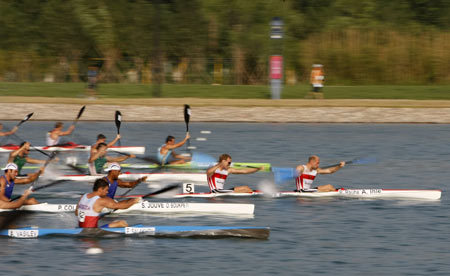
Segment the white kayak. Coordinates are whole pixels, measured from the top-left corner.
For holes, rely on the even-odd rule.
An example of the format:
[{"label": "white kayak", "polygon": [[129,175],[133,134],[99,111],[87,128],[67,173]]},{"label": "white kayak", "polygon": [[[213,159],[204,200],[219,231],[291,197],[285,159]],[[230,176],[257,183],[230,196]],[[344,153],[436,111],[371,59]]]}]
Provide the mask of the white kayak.
[{"label": "white kayak", "polygon": [[[81,145],[70,143],[66,146],[41,146],[31,147],[30,150],[39,150],[47,152],[60,151],[65,152],[63,151],[89,152],[92,146],[86,145]],[[111,146],[106,150],[113,152],[117,152],[133,154],[145,154],[145,146]],[[5,145],[0,147],[0,153],[8,153],[19,149],[19,145]]]},{"label": "white kayak", "polygon": [[[200,214],[222,214],[245,215],[252,215],[254,212],[254,204],[222,203],[200,203],[178,202],[158,202],[142,201],[134,205],[127,209],[119,210],[114,211],[114,214],[133,213],[139,212],[146,213],[177,213]],[[25,205],[17,209],[18,210],[37,212],[55,213],[66,212],[74,212],[76,208],[76,204],[61,204],[39,203],[41,204],[29,205]],[[0,212],[12,211],[10,209],[0,209]],[[103,213],[108,213],[113,210],[105,209],[104,208]]]},{"label": "white kayak", "polygon": [[[331,192],[303,192],[285,191],[276,193],[272,195],[265,195],[271,197],[291,197],[314,198],[322,198],[331,197],[344,198],[391,199],[405,199],[428,200],[437,200],[441,198],[442,190],[419,190],[397,189],[347,189],[342,188]],[[254,192],[242,193],[236,193],[232,192],[226,193],[184,193],[175,195],[176,198],[203,198],[226,197],[241,197],[262,196],[265,194],[260,191],[252,191]]]},{"label": "white kayak", "polygon": [[[131,173],[128,172],[120,174],[119,179],[126,181],[133,181],[146,176],[147,177],[146,182],[170,181],[185,182],[193,182],[197,184],[207,184],[207,178],[205,173],[175,173],[171,172],[149,173]],[[57,176],[54,180],[78,181],[87,182],[93,182],[97,179],[106,176],[104,175],[81,175],[65,175]]]}]

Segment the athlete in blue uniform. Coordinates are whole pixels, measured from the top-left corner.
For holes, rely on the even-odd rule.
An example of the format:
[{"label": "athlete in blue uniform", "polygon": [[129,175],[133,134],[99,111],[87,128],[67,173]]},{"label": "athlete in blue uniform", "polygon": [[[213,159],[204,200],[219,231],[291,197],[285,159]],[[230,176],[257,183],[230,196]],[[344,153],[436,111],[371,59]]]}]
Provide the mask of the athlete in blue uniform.
[{"label": "athlete in blue uniform", "polygon": [[[20,178],[16,179],[18,172],[18,168],[16,164],[12,163],[8,163],[4,169],[5,174],[0,177],[0,201],[6,202],[10,202],[15,183],[16,184],[27,184],[32,182],[36,180],[44,171],[44,167],[41,167],[41,169],[35,173],[29,175],[25,178]],[[30,205],[37,204],[39,203],[35,198],[30,198],[24,201],[24,205]]]},{"label": "athlete in blue uniform", "polygon": [[119,164],[117,163],[110,163],[106,169],[104,170],[108,172],[108,174],[104,178],[109,185],[109,189],[108,192],[107,197],[114,199],[114,197],[118,187],[125,188],[132,188],[136,186],[138,184],[146,180],[147,178],[146,176],[130,182],[119,180],[119,176],[121,172],[121,168]]},{"label": "athlete in blue uniform", "polygon": [[190,137],[189,133],[186,133],[184,140],[180,142],[175,144],[175,137],[169,135],[166,139],[166,143],[164,144],[159,148],[158,147],[157,155],[158,161],[159,161],[161,165],[168,164],[180,164],[185,163],[188,161],[190,161],[190,157],[188,157],[181,155],[176,154],[173,150],[180,147],[184,145]]}]

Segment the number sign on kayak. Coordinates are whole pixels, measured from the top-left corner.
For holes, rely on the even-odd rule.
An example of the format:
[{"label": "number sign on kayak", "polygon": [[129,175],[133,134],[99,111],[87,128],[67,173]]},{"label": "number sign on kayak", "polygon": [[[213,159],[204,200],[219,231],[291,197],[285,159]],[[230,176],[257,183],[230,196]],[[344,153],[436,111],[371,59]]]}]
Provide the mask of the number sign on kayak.
[{"label": "number sign on kayak", "polygon": [[183,193],[195,193],[195,185],[192,183],[183,183]]}]

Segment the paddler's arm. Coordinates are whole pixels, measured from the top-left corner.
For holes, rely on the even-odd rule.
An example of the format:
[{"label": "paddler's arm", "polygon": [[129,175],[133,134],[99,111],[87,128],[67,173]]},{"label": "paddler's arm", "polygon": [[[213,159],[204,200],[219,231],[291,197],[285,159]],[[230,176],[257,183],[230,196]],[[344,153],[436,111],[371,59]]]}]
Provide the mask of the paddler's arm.
[{"label": "paddler's arm", "polygon": [[10,131],[4,132],[0,132],[0,136],[8,136],[13,134],[17,131],[18,127],[16,126]]},{"label": "paddler's arm", "polygon": [[68,129],[67,131],[61,132],[60,131],[59,136],[66,136],[71,134],[75,128],[75,125],[72,124]]},{"label": "paddler's arm", "polygon": [[172,145],[166,145],[165,148],[169,150],[172,149],[178,148],[184,145],[190,137],[189,133],[187,131],[185,138],[180,142],[176,144]]},{"label": "paddler's arm", "polygon": [[9,209],[13,209],[21,207],[25,202],[32,191],[30,189],[26,189],[20,198],[14,201],[9,201],[8,203],[0,201],[0,207],[1,209],[5,208],[5,207]]},{"label": "paddler's arm", "polygon": [[107,144],[107,146],[108,148],[112,146],[121,138],[120,134],[117,134],[116,138],[114,140]]},{"label": "paddler's arm", "polygon": [[229,168],[228,171],[229,173],[236,174],[248,174],[256,172],[260,170],[264,170],[264,167],[259,167],[261,168],[249,168],[241,169]]},{"label": "paddler's arm", "polygon": [[322,174],[331,174],[337,171],[343,167],[345,166],[345,162],[343,161],[341,161],[340,164],[334,167],[329,168],[325,169],[318,168],[317,171],[317,173]]},{"label": "paddler's arm", "polygon": [[17,156],[24,151],[25,151],[26,147],[28,143],[25,143],[23,146],[16,150],[10,153],[8,160],[8,163],[13,163],[15,158],[17,157],[15,156]]},{"label": "paddler's arm", "polygon": [[126,160],[130,158],[134,158],[137,157],[133,154],[129,154],[131,155],[123,156],[113,157],[107,156],[106,158],[108,162],[121,162]]},{"label": "paddler's arm", "polygon": [[172,153],[172,157],[178,159],[191,160],[191,157],[185,156],[180,154],[176,154],[173,150]]},{"label": "paddler's arm", "polygon": [[75,214],[75,216],[78,216],[78,207],[80,200],[81,202],[81,197],[76,205]]},{"label": "paddler's arm", "polygon": [[[217,164],[211,167],[206,170],[206,173],[208,177],[211,177],[218,168],[219,168],[220,164],[220,163]],[[224,162],[223,160],[222,162]]]},{"label": "paddler's arm", "polygon": [[23,178],[15,179],[15,184],[28,184],[34,181],[44,172],[45,168],[43,167],[41,167],[40,170],[35,173],[30,174],[29,173],[27,178]]},{"label": "paddler's arm", "polygon": [[94,204],[94,211],[98,212],[102,212],[103,208],[115,209],[126,209],[137,203],[141,200],[141,197],[134,198],[121,201],[117,202],[112,199],[108,197],[104,197],[106,198],[101,198],[97,200]]},{"label": "paddler's arm", "polygon": [[147,178],[147,176],[140,178],[134,181],[123,181],[119,179],[118,182],[118,186],[122,188],[132,188],[138,184],[145,181]]},{"label": "paddler's arm", "polygon": [[296,167],[296,171],[298,175],[302,175],[300,174],[303,173],[304,169],[304,166],[303,165],[299,165]]},{"label": "paddler's arm", "polygon": [[98,159],[105,151],[103,150],[96,150],[96,151],[93,155],[92,153],[88,160],[88,163],[91,163]]}]

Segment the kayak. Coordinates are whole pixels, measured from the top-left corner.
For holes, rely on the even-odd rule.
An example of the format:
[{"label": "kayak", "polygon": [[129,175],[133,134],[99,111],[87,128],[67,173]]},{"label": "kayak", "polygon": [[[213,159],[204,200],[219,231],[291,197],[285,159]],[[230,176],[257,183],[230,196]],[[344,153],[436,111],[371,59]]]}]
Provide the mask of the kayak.
[{"label": "kayak", "polygon": [[[174,169],[180,169],[180,170],[184,169],[188,170],[191,169],[200,170],[204,170],[216,164],[217,163],[193,163],[189,162],[184,164],[167,164],[163,166],[163,168]],[[264,166],[264,172],[270,172],[271,167],[271,163],[262,163],[240,162],[232,162],[231,167],[235,168],[260,167]],[[131,164],[125,163],[120,164],[122,168],[137,169],[159,169],[161,168],[158,164],[130,163]],[[85,169],[89,167],[85,164],[76,164],[76,167]],[[35,169],[40,168],[37,166],[24,166],[23,169]],[[106,164],[105,167],[106,169]]]},{"label": "kayak", "polygon": [[347,189],[341,188],[337,190],[329,192],[291,192],[287,191],[278,193],[273,196],[277,197],[290,196],[294,196],[306,198],[317,198],[319,197],[324,198],[329,197],[352,198],[382,199],[398,199],[433,200],[437,200],[441,198],[442,190],[420,190],[398,189]]},{"label": "kayak", "polygon": [[[90,152],[91,146],[87,145],[80,145],[70,142],[63,146],[42,146],[30,147],[30,150],[39,150],[47,152],[60,151],[64,152],[65,151]],[[107,149],[108,151],[125,153],[134,154],[145,154],[145,146],[112,146]],[[0,146],[0,153],[8,153],[16,150],[20,148],[19,145],[9,144],[7,145]]]},{"label": "kayak", "polygon": [[225,238],[229,237],[263,239],[269,239],[270,228],[266,227],[237,227],[215,226],[156,226],[134,225],[135,226],[116,228],[40,228],[30,227],[0,230],[0,236],[15,238],[37,238],[47,236],[96,237],[94,238],[104,237],[108,238],[125,236],[148,237],[176,237],[180,238],[184,237],[199,238]]},{"label": "kayak", "polygon": [[[113,214],[134,213],[140,212],[145,213],[177,213],[200,214],[222,214],[245,215],[254,214],[254,204],[222,203],[200,203],[178,202],[157,202],[143,201],[133,205],[127,209],[115,210]],[[18,210],[34,212],[57,213],[64,212],[74,212],[76,208],[76,204],[61,204],[39,203],[41,204],[30,205],[26,205],[14,210]],[[12,211],[15,209],[0,209],[0,212]],[[112,210],[104,208],[103,213],[110,213]]]},{"label": "kayak", "polygon": [[[199,184],[203,184],[207,183],[207,178],[205,173],[168,173],[164,172],[160,173],[133,173],[125,172],[120,175],[119,179],[126,181],[133,181],[146,176],[147,177],[146,182],[167,181],[182,181],[193,182]],[[57,176],[54,180],[76,181],[89,182],[93,182],[97,179],[107,175],[87,175],[79,174],[77,175],[67,175]]]},{"label": "kayak", "polygon": [[[437,200],[441,198],[442,190],[420,190],[398,189],[350,189],[340,188],[335,191],[329,192],[304,192],[284,191],[266,195],[266,196],[277,198],[284,197],[318,198],[328,198],[332,197],[339,198],[377,199],[400,199],[423,200]],[[265,195],[262,191],[256,190],[252,192],[242,193],[229,192],[221,193],[212,193],[208,192],[202,193],[186,193],[176,194],[174,198],[204,198],[227,197],[244,197],[261,196]]]}]

